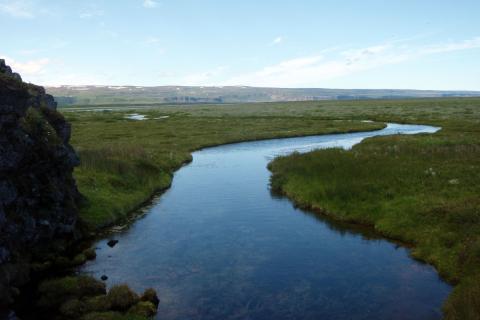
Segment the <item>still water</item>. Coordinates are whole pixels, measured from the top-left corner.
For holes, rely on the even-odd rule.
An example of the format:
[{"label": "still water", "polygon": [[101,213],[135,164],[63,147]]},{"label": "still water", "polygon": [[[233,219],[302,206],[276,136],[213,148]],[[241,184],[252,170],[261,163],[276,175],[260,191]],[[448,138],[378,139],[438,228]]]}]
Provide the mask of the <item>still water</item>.
[{"label": "still water", "polygon": [[269,189],[270,172],[265,167],[273,157],[295,151],[304,152],[317,148],[338,147],[349,148],[367,137],[400,133],[406,134],[432,133],[440,129],[428,126],[389,124],[387,128],[374,132],[329,135],[259,141],[234,144],[205,149],[193,154],[193,162],[176,173],[171,188],[144,210],[146,214],[127,229],[113,235],[120,242],[113,248],[108,247],[105,239],[97,242],[97,259],[83,266],[81,271],[98,277],[108,275],[107,285],[126,282],[138,291],[152,286],[158,291],[161,301],[157,319],[436,319],[441,317],[441,305],[451,290],[450,286],[442,281],[431,266],[415,261],[409,257],[408,250],[393,243],[352,228],[336,225],[312,214],[295,208],[288,199],[272,196]]}]

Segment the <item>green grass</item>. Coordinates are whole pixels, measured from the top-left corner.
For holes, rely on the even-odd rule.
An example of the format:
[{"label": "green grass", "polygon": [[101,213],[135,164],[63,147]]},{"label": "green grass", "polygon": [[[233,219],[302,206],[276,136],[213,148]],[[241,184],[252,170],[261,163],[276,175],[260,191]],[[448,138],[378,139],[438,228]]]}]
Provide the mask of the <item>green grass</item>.
[{"label": "green grass", "polygon": [[[458,285],[444,306],[446,319],[480,319],[480,114],[480,100],[448,100],[441,101],[426,100],[405,102],[389,102],[390,109],[381,109],[374,119],[404,122],[434,124],[444,129],[433,135],[378,137],[370,139],[348,151],[337,149],[316,151],[302,155],[296,154],[275,159],[269,166],[273,174],[271,182],[273,189],[286,195],[298,204],[338,220],[371,225],[378,232],[388,237],[405,241],[413,245],[412,255],[436,266],[441,275],[453,283]],[[407,107],[413,103],[417,103],[417,107]]]},{"label": "green grass", "polygon": [[[155,192],[169,187],[174,171],[191,159],[191,152],[203,147],[241,141],[326,133],[377,129],[385,126],[380,123],[363,123],[356,121],[330,121],[315,117],[307,118],[281,111],[267,116],[251,116],[249,106],[243,106],[244,113],[225,114],[225,106],[217,108],[213,106],[184,107],[138,111],[148,115],[151,120],[145,121],[125,120],[125,111],[98,112],[78,111],[65,113],[67,119],[71,121],[73,128],[72,144],[81,156],[81,166],[74,172],[80,190],[89,202],[81,210],[82,220],[94,228],[107,226],[126,218],[129,214],[152,196]],[[166,115],[170,118],[156,119]]]}]

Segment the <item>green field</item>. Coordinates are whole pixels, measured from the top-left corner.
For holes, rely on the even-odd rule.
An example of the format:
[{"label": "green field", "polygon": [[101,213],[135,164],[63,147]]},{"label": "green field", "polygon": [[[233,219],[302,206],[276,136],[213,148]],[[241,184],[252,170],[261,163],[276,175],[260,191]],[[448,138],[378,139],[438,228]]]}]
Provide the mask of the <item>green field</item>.
[{"label": "green field", "polygon": [[158,191],[166,188],[170,185],[173,174],[182,164],[191,160],[191,152],[203,147],[241,141],[271,138],[376,129],[384,127],[381,123],[364,123],[357,121],[329,121],[317,116],[307,117],[301,114],[308,111],[294,110],[290,104],[277,109],[265,104],[265,112],[260,112],[262,105],[239,106],[206,106],[137,108],[137,112],[147,116],[150,120],[143,121],[129,120],[124,117],[133,111],[114,107],[108,111],[87,111],[92,109],[76,109],[72,111],[62,110],[73,127],[72,143],[81,157],[81,166],[74,172],[80,190],[88,200],[81,213],[83,220],[93,228],[104,227],[125,219],[132,211],[140,206]]},{"label": "green field", "polygon": [[[413,255],[435,265],[446,279],[459,284],[445,305],[446,317],[453,319],[478,319],[480,307],[480,215],[478,198],[480,181],[480,99],[440,99],[298,102],[220,105],[196,105],[172,106],[164,105],[81,107],[60,109],[73,124],[72,143],[80,155],[82,165],[74,172],[80,189],[89,201],[81,210],[82,219],[94,229],[113,224],[124,219],[157,191],[169,187],[174,171],[191,158],[190,152],[203,147],[238,141],[361,130],[370,130],[383,127],[383,122],[420,123],[441,126],[443,130],[433,135],[383,137],[371,139],[349,151],[327,150],[277,159],[270,165],[273,172],[272,186],[300,204],[314,208],[337,219],[372,225],[379,232],[389,237],[400,239],[414,245]],[[125,119],[125,115],[134,112],[146,115],[149,120],[139,121]],[[375,123],[360,122],[367,119],[379,122]]]}]

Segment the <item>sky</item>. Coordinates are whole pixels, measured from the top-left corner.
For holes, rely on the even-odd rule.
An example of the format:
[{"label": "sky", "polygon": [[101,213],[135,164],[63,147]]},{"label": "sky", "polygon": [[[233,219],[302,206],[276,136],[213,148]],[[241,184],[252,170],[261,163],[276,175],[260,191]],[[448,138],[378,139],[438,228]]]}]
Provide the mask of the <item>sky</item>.
[{"label": "sky", "polygon": [[480,0],[381,0],[244,0],[240,1],[206,0],[0,0],[0,56],[28,81],[42,85],[127,85],[146,86],[179,85],[216,86],[236,85],[272,87],[369,88],[458,90],[480,90]]}]

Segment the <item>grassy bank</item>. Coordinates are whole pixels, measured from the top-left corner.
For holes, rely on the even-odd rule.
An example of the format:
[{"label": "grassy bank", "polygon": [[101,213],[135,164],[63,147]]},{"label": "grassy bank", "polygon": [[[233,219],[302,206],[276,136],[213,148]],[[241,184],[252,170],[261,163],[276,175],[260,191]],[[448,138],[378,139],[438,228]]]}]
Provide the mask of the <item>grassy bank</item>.
[{"label": "grassy bank", "polygon": [[[64,113],[73,126],[72,144],[81,156],[81,166],[74,172],[80,190],[89,201],[81,211],[82,219],[95,229],[109,225],[127,217],[128,213],[137,208],[157,191],[167,188],[171,183],[173,172],[183,164],[191,159],[191,152],[202,147],[241,141],[328,133],[378,129],[384,126],[380,123],[364,123],[357,121],[333,121],[317,116],[306,116],[302,108],[297,110],[295,104],[269,110],[273,106],[268,104],[254,105],[226,106],[172,106],[137,107],[137,112],[147,116],[149,120],[143,121],[128,120],[124,117],[131,112],[121,108],[110,107],[106,110],[76,108],[74,112],[64,108]],[[262,112],[262,107],[268,109]]]},{"label": "grassy bank", "polygon": [[[297,154],[278,158],[269,165],[273,174],[271,182],[273,189],[283,193],[299,204],[339,220],[371,225],[379,232],[387,236],[409,242],[414,245],[411,255],[435,265],[441,274],[453,283],[458,284],[444,306],[446,319],[480,319],[480,99],[448,99],[444,100],[422,100],[375,102],[355,115],[377,120],[432,124],[444,128],[434,135],[379,137],[370,139],[348,151],[338,149],[317,151],[302,155]],[[339,118],[350,113],[354,107],[341,105],[332,113]]]}]

